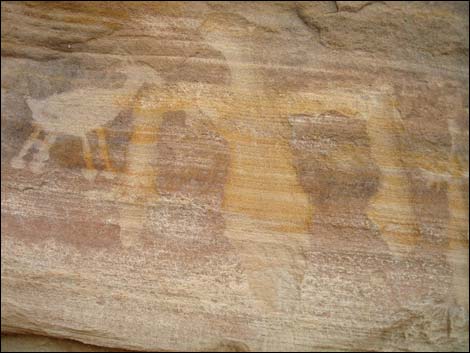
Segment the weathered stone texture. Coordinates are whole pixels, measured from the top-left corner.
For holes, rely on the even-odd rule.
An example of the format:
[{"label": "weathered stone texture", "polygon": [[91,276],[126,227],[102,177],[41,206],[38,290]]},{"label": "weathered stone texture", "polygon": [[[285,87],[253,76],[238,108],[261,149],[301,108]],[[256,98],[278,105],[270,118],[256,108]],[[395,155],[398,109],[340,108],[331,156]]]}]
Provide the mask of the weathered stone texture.
[{"label": "weathered stone texture", "polygon": [[[468,266],[469,156],[468,64],[469,32],[468,2],[391,2],[387,1],[283,2],[18,2],[2,1],[1,78],[1,157],[2,332],[34,334],[76,340],[87,344],[133,350],[301,350],[469,350]],[[46,339],[40,347],[60,345]],[[37,341],[25,337],[25,348]]]}]

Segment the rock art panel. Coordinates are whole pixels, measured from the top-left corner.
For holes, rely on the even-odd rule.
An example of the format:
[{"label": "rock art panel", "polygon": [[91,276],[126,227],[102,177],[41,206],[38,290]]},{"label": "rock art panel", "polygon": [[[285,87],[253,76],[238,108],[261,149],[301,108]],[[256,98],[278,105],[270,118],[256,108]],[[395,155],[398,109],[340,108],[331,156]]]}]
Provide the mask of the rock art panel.
[{"label": "rock art panel", "polygon": [[38,334],[116,350],[263,351],[372,350],[468,351],[468,4],[453,2],[187,2],[2,2],[1,156],[2,250],[2,334]]}]

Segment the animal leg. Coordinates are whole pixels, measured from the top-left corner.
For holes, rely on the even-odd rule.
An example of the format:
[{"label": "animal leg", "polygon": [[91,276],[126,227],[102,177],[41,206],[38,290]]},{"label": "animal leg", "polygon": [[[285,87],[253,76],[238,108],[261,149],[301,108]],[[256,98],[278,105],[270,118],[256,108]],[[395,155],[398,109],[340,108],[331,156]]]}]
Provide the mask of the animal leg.
[{"label": "animal leg", "polygon": [[49,158],[49,150],[52,145],[56,139],[56,134],[48,133],[42,142],[39,147],[39,151],[35,154],[31,163],[30,162],[31,170],[35,173],[40,173],[43,169],[45,163]]},{"label": "animal leg", "polygon": [[26,142],[25,142],[20,151],[11,161],[11,166],[16,169],[22,169],[25,167],[26,163],[23,158],[24,158],[30,149],[39,141],[38,137],[41,131],[41,130],[38,126],[34,125],[33,126],[33,131]]},{"label": "animal leg", "polygon": [[97,172],[94,166],[93,162],[93,158],[91,150],[87,137],[84,135],[82,138],[83,156],[85,163],[85,168],[81,170],[83,175],[87,180],[91,181],[95,179]]},{"label": "animal leg", "polygon": [[104,128],[99,128],[95,131],[97,132],[100,155],[105,165],[105,173],[102,174],[107,178],[111,178],[112,176],[113,169],[109,156],[108,147],[106,141],[106,133]]}]

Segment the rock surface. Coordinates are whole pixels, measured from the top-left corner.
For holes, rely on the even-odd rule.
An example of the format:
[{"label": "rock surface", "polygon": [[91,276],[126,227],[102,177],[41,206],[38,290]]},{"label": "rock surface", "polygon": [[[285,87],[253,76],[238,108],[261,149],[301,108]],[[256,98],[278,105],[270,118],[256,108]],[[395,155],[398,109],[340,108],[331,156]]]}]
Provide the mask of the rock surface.
[{"label": "rock surface", "polygon": [[30,333],[71,339],[99,346],[141,350],[301,350],[469,350],[468,263],[469,227],[468,2],[336,2],[2,2],[1,79],[1,232],[1,329],[9,333]]},{"label": "rock surface", "polygon": [[[49,337],[30,335],[23,335],[8,334],[2,335],[1,342],[1,351],[4,352],[109,352],[109,348],[89,345],[74,341]],[[110,350],[113,351],[126,351],[124,350]]]}]

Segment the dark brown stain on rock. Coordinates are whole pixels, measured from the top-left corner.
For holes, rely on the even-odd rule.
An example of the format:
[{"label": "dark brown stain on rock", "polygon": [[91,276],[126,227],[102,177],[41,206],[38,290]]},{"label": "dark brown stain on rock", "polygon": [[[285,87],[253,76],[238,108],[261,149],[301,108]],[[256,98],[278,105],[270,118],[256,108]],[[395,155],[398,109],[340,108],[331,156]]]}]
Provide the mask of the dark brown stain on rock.
[{"label": "dark brown stain on rock", "polygon": [[346,208],[355,214],[363,214],[370,198],[376,193],[379,184],[380,172],[371,157],[369,139],[367,133],[365,122],[361,120],[345,116],[340,113],[332,111],[321,114],[315,117],[304,116],[291,118],[290,121],[293,129],[291,143],[296,158],[295,163],[301,184],[311,198],[316,207],[328,211],[330,207],[338,209]]},{"label": "dark brown stain on rock", "polygon": [[[127,151],[132,135],[132,124],[133,120],[131,107],[122,111],[112,120],[103,126],[101,132],[95,130],[88,133],[87,136],[91,150],[93,159],[93,166],[98,171],[108,171],[116,173],[125,173],[127,166],[126,159],[127,155]],[[99,134],[101,134],[105,148],[100,148],[98,140],[100,138]],[[102,155],[104,150],[107,155]],[[107,156],[107,161],[105,160],[105,156]]]},{"label": "dark brown stain on rock", "polygon": [[[10,161],[18,152],[33,132],[32,120],[31,113],[24,99],[14,94],[2,89],[1,125],[1,143],[2,159],[1,157],[2,170],[5,170],[3,165],[10,162]],[[2,75],[2,82],[3,80],[3,73]]]},{"label": "dark brown stain on rock", "polygon": [[415,169],[407,173],[410,184],[412,205],[421,238],[423,243],[448,246],[447,229],[450,216],[448,194],[448,182],[439,180],[435,181],[429,180],[429,176],[427,176],[419,170]]},{"label": "dark brown stain on rock", "polygon": [[309,195],[314,207],[314,212],[312,224],[312,239],[317,247],[323,243],[328,248],[368,248],[386,252],[386,245],[381,239],[375,226],[368,218],[366,211],[370,199],[377,191],[380,179],[380,171],[371,156],[369,140],[365,121],[347,116],[335,111],[330,111],[314,116],[299,116],[290,118],[292,129],[291,145],[294,151],[295,163],[301,185]]},{"label": "dark brown stain on rock", "polygon": [[[377,310],[388,311],[383,317],[393,317],[392,313],[397,310],[394,289],[389,282],[391,258],[387,245],[382,239],[376,225],[367,217],[367,208],[369,201],[378,189],[380,178],[380,171],[371,156],[370,145],[365,121],[360,119],[344,115],[336,111],[329,111],[313,116],[294,116],[289,119],[292,129],[291,146],[293,150],[294,162],[301,185],[309,195],[314,209],[311,225],[311,247],[306,253],[310,275],[315,277],[315,281],[310,284],[324,306],[310,309],[312,315],[321,315],[321,310],[331,310],[332,326],[335,321],[350,320],[349,314],[335,309],[343,300],[354,301],[354,305],[361,308],[362,320],[368,321],[370,317],[377,317]],[[338,291],[333,298],[324,288],[335,287]],[[378,327],[386,327],[389,323],[378,319],[374,324]]]},{"label": "dark brown stain on rock", "polygon": [[165,113],[160,129],[157,151],[155,158],[155,166],[157,170],[157,187],[160,195],[172,195],[176,194],[195,199],[206,204],[212,204],[217,207],[221,205],[225,180],[229,161],[228,143],[221,137],[201,124],[194,126],[187,124],[186,113],[182,111]]},{"label": "dark brown stain on rock", "polygon": [[402,156],[403,166],[409,181],[413,209],[423,244],[448,246],[447,227],[450,218],[448,192],[448,180],[445,175],[448,174],[452,148],[452,138],[449,131],[449,120],[459,121],[462,111],[456,111],[455,107],[460,106],[453,95],[449,95],[449,87],[446,89],[431,85],[423,84],[418,87],[409,87],[405,84],[395,89],[399,104],[398,108],[400,113],[403,126],[403,133],[399,138],[399,152]]},{"label": "dark brown stain on rock", "polygon": [[49,151],[51,161],[57,163],[58,166],[62,168],[79,170],[85,167],[85,163],[83,157],[83,151],[81,138],[73,136],[59,136],[56,141],[51,147]]},{"label": "dark brown stain on rock", "polygon": [[205,261],[226,261],[222,258],[214,259],[214,254],[226,254],[231,248],[230,243],[223,236],[225,221],[221,210],[225,181],[229,164],[229,150],[227,142],[195,116],[188,116],[184,111],[166,112],[160,127],[154,162],[154,167],[156,171],[156,183],[158,192],[165,201],[161,202],[149,211],[149,226],[154,236],[153,240],[160,249],[164,248],[174,259],[178,259],[186,263]]},{"label": "dark brown stain on rock", "polygon": [[[114,250],[120,247],[119,225],[109,223],[105,220],[115,214],[112,208],[101,205],[87,206],[85,200],[77,200],[62,202],[56,198],[53,209],[49,207],[43,207],[43,212],[28,216],[28,222],[25,222],[21,215],[2,213],[2,234],[8,237],[12,237],[30,243],[41,244],[49,239],[53,239],[58,242],[73,246],[77,250],[87,252],[94,249]],[[31,199],[32,203],[46,202],[45,197],[50,201],[50,196],[43,194],[35,194],[35,200]]]}]

